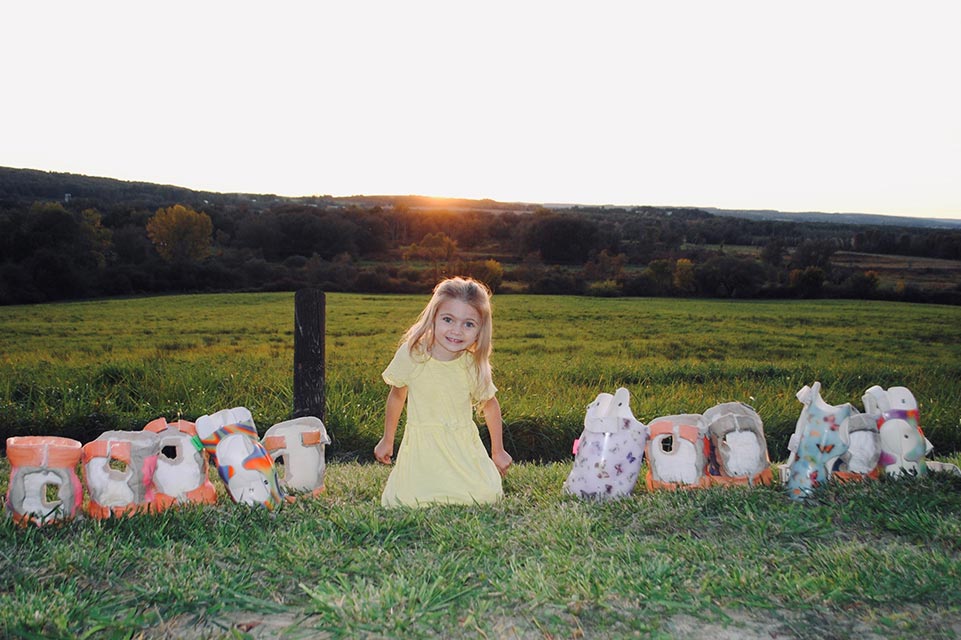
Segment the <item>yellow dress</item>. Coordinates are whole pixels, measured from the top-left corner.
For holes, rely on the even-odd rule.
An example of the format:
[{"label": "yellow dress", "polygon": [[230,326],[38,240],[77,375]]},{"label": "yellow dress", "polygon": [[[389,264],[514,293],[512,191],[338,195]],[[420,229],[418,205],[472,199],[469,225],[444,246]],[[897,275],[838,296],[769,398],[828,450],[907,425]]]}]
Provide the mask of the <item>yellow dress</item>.
[{"label": "yellow dress", "polygon": [[398,350],[382,376],[391,386],[408,388],[405,431],[391,472],[382,495],[382,506],[424,506],[432,504],[468,504],[497,502],[503,494],[500,474],[484,447],[473,419],[473,403],[493,398],[497,388],[492,384],[483,389],[479,387],[473,365],[473,355],[467,352],[453,361],[440,361],[425,355],[412,357],[405,343]]}]

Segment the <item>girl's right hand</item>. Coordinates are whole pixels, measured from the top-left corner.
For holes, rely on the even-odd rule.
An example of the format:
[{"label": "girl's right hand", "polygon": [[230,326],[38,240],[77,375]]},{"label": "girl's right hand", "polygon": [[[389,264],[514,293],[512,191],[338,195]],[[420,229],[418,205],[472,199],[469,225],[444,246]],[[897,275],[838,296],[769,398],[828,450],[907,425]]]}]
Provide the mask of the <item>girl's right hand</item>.
[{"label": "girl's right hand", "polygon": [[391,464],[393,453],[393,443],[385,441],[383,437],[377,444],[374,449],[374,455],[377,461],[383,464],[387,465]]}]

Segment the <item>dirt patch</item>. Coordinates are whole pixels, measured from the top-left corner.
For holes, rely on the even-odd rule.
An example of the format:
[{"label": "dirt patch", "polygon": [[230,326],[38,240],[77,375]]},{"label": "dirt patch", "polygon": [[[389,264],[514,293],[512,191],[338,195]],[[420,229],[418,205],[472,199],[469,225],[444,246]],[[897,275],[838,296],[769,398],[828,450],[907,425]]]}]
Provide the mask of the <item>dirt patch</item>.
[{"label": "dirt patch", "polygon": [[786,640],[833,639],[886,640],[909,637],[940,638],[961,638],[961,613],[931,611],[916,605],[894,610],[885,611],[875,610],[852,612],[815,609],[804,611],[770,610],[762,612],[726,612],[729,620],[722,622],[702,619],[684,614],[671,617],[661,628],[668,637],[695,640]]},{"label": "dirt patch", "polygon": [[[893,610],[861,610],[857,612],[812,609],[805,611],[772,610],[754,611],[725,611],[721,619],[713,615],[711,619],[685,614],[675,614],[660,620],[656,631],[648,635],[635,631],[606,629],[600,636],[675,638],[687,640],[788,640],[829,639],[889,640],[893,638],[922,637],[929,639],[961,638],[961,612],[933,611],[916,605]],[[240,612],[231,622],[221,619],[199,621],[189,616],[182,616],[168,620],[135,637],[145,640],[163,639],[206,640],[232,639],[263,640],[329,639],[333,635],[315,627],[309,617],[292,613],[261,615]],[[555,628],[548,631],[533,618],[505,617],[494,620],[492,634],[478,627],[464,626],[461,638],[492,637],[515,640],[543,640],[547,638],[596,638],[595,630],[586,621],[559,608],[556,614],[568,628],[566,633],[558,635]]]},{"label": "dirt patch", "polygon": [[214,640],[225,638],[255,640],[270,640],[280,638],[287,640],[322,640],[332,637],[327,633],[315,628],[308,617],[291,613],[272,614],[262,615],[246,613],[238,613],[233,620],[217,619],[198,620],[190,616],[179,616],[154,627],[139,637],[145,640]]}]

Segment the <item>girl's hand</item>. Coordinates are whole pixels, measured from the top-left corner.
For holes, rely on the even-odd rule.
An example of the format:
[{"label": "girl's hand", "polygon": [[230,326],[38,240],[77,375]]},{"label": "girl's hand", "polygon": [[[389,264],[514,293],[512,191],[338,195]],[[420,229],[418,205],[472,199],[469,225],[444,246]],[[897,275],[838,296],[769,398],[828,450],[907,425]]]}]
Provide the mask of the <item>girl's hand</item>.
[{"label": "girl's hand", "polygon": [[383,464],[387,465],[391,464],[393,453],[393,442],[387,442],[383,437],[377,444],[374,449],[374,455],[377,461]]},{"label": "girl's hand", "polygon": [[501,450],[492,455],[492,459],[499,472],[502,477],[505,476],[508,469],[512,463],[512,457],[505,450]]}]

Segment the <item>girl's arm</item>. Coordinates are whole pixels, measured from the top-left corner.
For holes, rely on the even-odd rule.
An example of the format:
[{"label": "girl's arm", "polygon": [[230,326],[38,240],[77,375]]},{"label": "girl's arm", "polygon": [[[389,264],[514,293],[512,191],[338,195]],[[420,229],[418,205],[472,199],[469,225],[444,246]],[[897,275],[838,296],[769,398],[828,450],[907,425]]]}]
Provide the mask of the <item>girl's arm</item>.
[{"label": "girl's arm", "polygon": [[374,449],[374,457],[383,464],[390,464],[394,451],[394,443],[396,432],[400,417],[406,401],[408,387],[391,387],[386,403],[384,435]]},{"label": "girl's arm", "polygon": [[491,446],[491,457],[501,475],[505,475],[512,462],[512,457],[505,451],[503,443],[503,424],[501,410],[498,400],[494,397],[487,401],[482,409],[490,436]]}]

